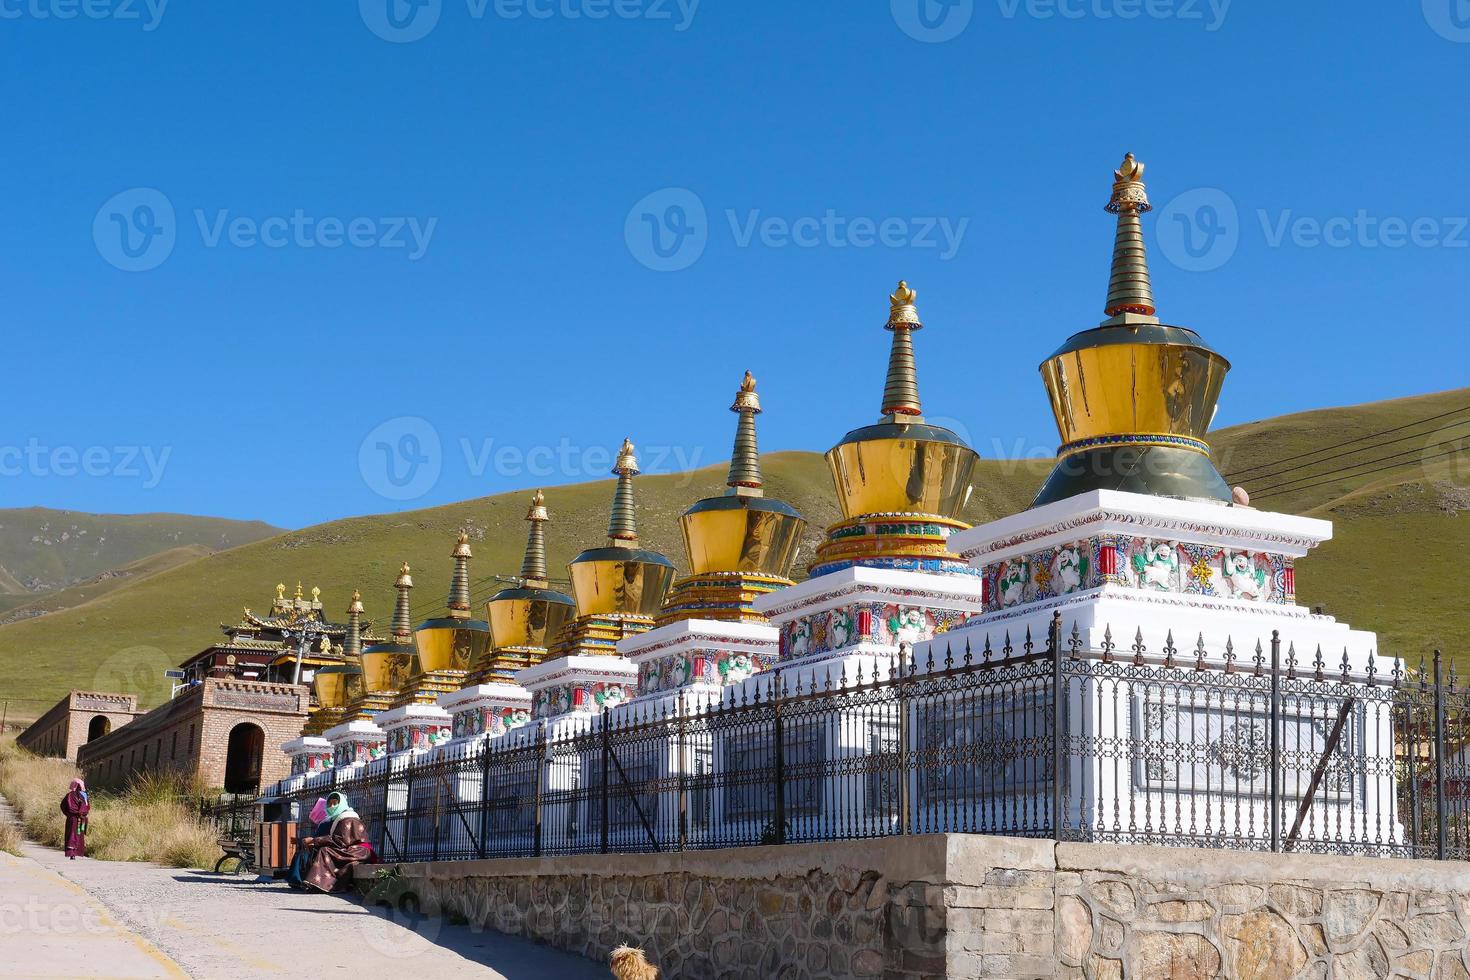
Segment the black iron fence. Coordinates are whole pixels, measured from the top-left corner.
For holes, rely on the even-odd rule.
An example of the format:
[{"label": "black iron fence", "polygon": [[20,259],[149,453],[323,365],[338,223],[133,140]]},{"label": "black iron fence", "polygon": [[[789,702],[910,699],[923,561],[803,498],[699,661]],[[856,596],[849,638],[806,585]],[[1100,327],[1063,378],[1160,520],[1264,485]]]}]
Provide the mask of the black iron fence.
[{"label": "black iron fence", "polygon": [[[819,676],[796,667],[768,672],[701,704],[688,697],[629,704],[613,711],[528,726],[494,741],[452,742],[431,757],[384,759],[334,783],[368,824],[384,860],[446,860],[623,851],[665,851],[945,832],[1340,854],[1470,858],[1470,694],[1435,661],[1417,671],[1325,661],[1321,650],[1305,658],[1275,635],[1249,649],[1176,649],[1172,636],[1159,650],[1115,644],[1109,632],[1093,649],[1056,622],[1044,642],[946,651],[942,660],[891,666],[875,657],[853,676]],[[317,784],[292,796],[298,818],[328,789]]]},{"label": "black iron fence", "polygon": [[[197,810],[202,821],[214,828],[219,839],[245,842],[254,840],[257,810],[255,797],[241,794],[228,794],[215,797],[197,797]],[[190,802],[195,802],[191,797]]]}]

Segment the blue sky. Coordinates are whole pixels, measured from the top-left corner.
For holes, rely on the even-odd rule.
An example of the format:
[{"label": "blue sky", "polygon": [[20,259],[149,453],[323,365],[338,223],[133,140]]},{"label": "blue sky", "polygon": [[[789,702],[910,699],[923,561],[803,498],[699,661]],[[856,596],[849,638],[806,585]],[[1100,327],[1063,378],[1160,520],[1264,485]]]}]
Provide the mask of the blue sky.
[{"label": "blue sky", "polygon": [[0,455],[0,503],[114,512],[177,511],[261,519],[290,526],[603,476],[620,439],[632,435],[649,469],[711,463],[729,455],[732,394],[747,367],[760,379],[762,448],[820,450],[877,415],[886,350],[886,295],[903,276],[919,290],[921,388],[928,413],[962,429],[984,456],[1044,454],[1057,440],[1035,366],[1070,334],[1100,321],[1113,225],[1101,208],[1124,150],[1143,158],[1155,212],[1146,219],[1161,317],[1197,329],[1234,362],[1217,424],[1465,385],[1470,193],[1463,91],[1470,66],[1470,8],[1464,1],[1263,3],[1258,0],[801,0],[460,0],[213,3],[124,0],[0,0],[4,221],[0,223],[0,305],[10,354]]}]

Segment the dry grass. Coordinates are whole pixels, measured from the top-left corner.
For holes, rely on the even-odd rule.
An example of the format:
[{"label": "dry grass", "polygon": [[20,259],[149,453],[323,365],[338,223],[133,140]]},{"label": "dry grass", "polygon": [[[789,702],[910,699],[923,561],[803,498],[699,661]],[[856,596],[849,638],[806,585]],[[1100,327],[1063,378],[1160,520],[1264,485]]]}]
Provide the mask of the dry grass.
[{"label": "dry grass", "polygon": [[8,822],[0,822],[0,850],[18,855],[20,854],[20,845],[23,839],[18,827]]},{"label": "dry grass", "polygon": [[[175,867],[202,868],[211,866],[219,853],[214,829],[199,820],[191,805],[180,798],[198,798],[200,788],[176,775],[149,773],[134,781],[121,795],[94,793],[92,811],[89,818],[88,855],[101,860],[148,861]],[[64,819],[58,807],[78,769],[63,760],[36,756],[18,747],[8,738],[0,742],[0,791],[14,807],[27,837],[46,846],[61,848],[64,843]]]}]

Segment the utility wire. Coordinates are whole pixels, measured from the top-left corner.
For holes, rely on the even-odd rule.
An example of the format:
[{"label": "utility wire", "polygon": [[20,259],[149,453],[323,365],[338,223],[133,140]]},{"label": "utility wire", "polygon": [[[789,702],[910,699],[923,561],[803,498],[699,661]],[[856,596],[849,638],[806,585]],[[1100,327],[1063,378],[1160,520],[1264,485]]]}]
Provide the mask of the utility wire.
[{"label": "utility wire", "polygon": [[1346,441],[1314,450],[1285,457],[1233,472],[1226,478],[1233,482],[1241,476],[1284,463],[1313,456],[1360,442],[1412,428],[1434,421],[1470,411],[1470,404],[1456,409],[1413,422],[1357,437]]},{"label": "utility wire", "polygon": [[1306,475],[1261,488],[1259,492],[1264,495],[1292,484],[1315,479],[1321,477],[1336,477],[1353,475],[1351,471],[1365,466],[1419,453],[1449,444],[1441,441],[1432,443],[1420,448],[1406,450],[1385,456],[1353,463],[1333,471]]},{"label": "utility wire", "polygon": [[[1271,497],[1294,493],[1337,482],[1341,478],[1330,478],[1321,482],[1274,492],[1262,494],[1261,497]],[[1410,464],[1410,460],[1389,464],[1363,473],[1353,474],[1354,477],[1366,476],[1378,472],[1395,469]],[[1422,462],[1426,462],[1466,452],[1467,448],[1459,447],[1431,456],[1423,457]]]},{"label": "utility wire", "polygon": [[[1466,418],[1419,433],[1415,433],[1368,445],[1342,453],[1341,456],[1348,456],[1381,448],[1414,439],[1419,439],[1460,426],[1470,424],[1470,418]],[[1335,459],[1326,459],[1284,468],[1273,472],[1257,474],[1253,479],[1262,480],[1296,472],[1318,466],[1339,462],[1340,457]],[[1301,479],[1309,478],[1312,474],[1304,474]],[[1232,481],[1238,474],[1232,474]]]}]

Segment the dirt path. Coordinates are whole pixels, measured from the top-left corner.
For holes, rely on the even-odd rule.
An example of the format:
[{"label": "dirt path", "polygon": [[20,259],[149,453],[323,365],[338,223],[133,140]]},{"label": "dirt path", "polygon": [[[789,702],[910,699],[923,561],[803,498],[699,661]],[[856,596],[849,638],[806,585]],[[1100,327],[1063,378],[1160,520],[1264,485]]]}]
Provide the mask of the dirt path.
[{"label": "dirt path", "polygon": [[[49,907],[92,907],[97,920],[112,924],[101,940],[72,941],[81,933],[58,934],[30,929],[6,933],[0,921],[1,976],[47,977],[52,976],[200,977],[221,980],[267,976],[374,975],[469,976],[515,980],[534,978],[607,978],[605,966],[515,938],[430,919],[392,921],[348,898],[294,892],[284,885],[132,863],[68,860],[53,850],[26,845],[26,861],[5,855],[0,877],[0,912],[11,904],[12,880],[40,894]],[[47,973],[39,968],[59,951],[74,957]],[[21,969],[10,955],[11,949],[22,949]]]}]

